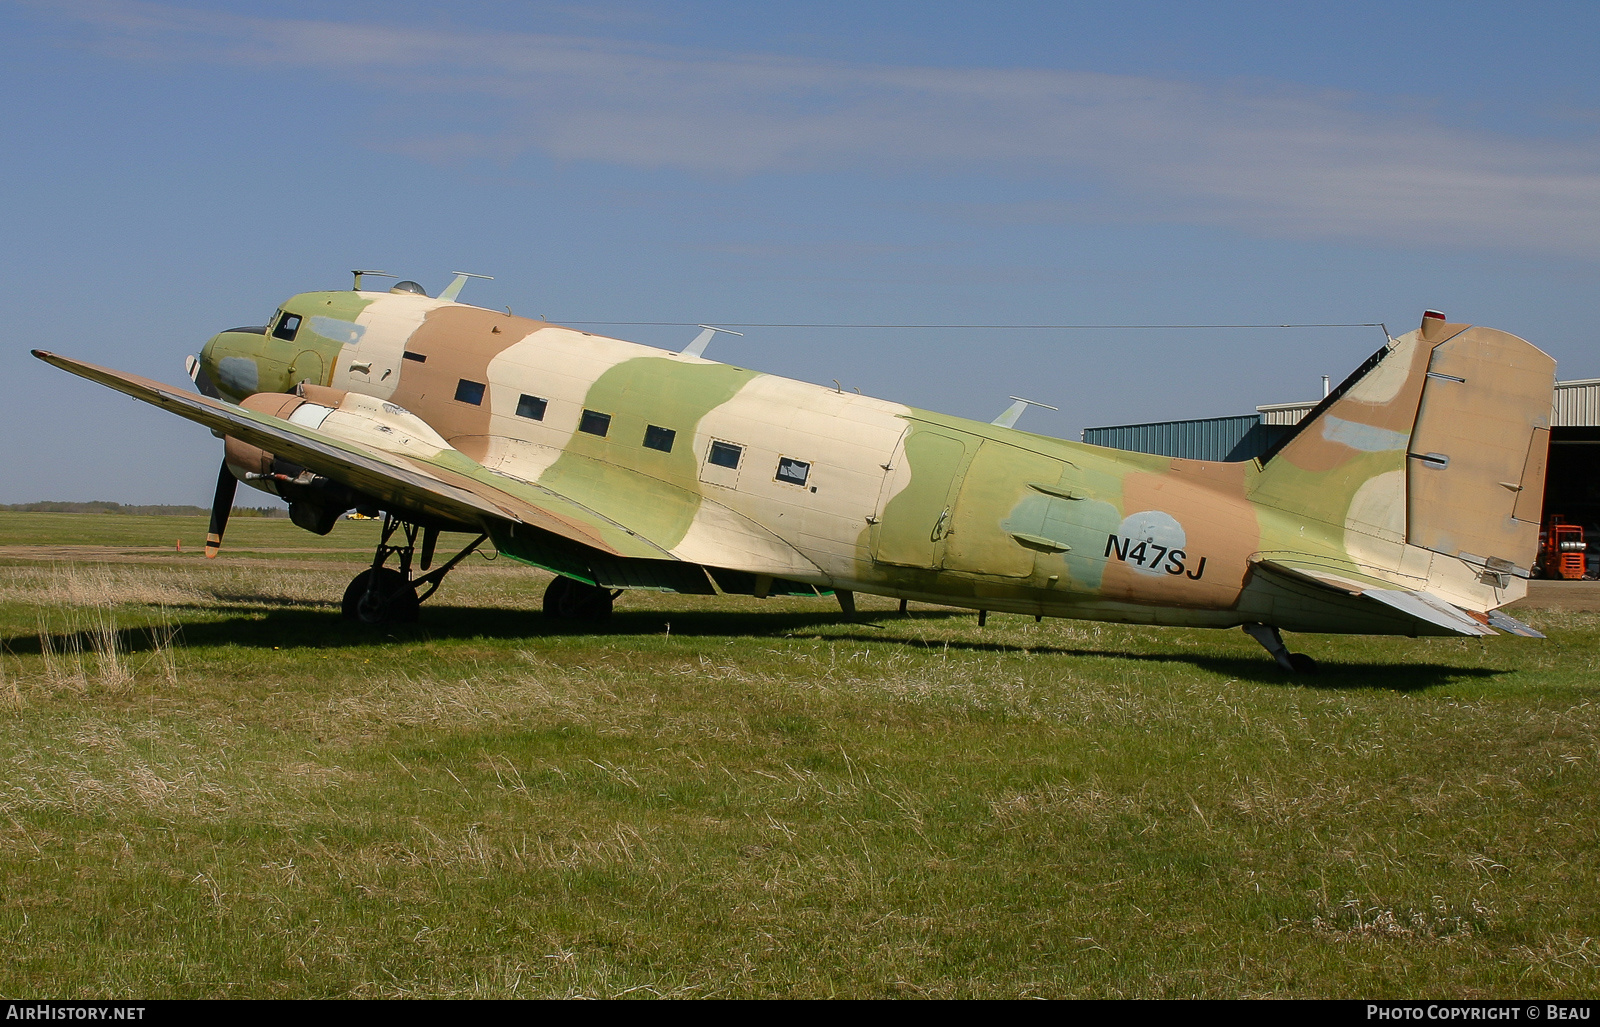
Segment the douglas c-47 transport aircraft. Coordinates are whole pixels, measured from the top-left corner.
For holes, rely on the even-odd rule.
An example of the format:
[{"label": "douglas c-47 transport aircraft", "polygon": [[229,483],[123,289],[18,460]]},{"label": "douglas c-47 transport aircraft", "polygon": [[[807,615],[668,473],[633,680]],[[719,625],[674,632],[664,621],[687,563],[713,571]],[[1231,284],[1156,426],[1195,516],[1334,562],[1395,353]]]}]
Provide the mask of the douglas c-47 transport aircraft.
[{"label": "douglas c-47 transport aircraft", "polygon": [[[1286,649],[1279,630],[1414,635],[1538,634],[1496,608],[1521,597],[1537,545],[1555,361],[1519,337],[1426,314],[1420,329],[1387,341],[1265,457],[1234,463],[1179,459],[1094,447],[990,425],[735,367],[701,357],[709,331],[676,353],[455,302],[466,274],[433,299],[409,281],[387,291],[364,291],[358,272],[355,290],[305,293],[286,300],[268,325],[222,331],[189,364],[199,394],[38,350],[40,359],[206,426],[226,439],[206,555],[217,554],[237,479],[286,499],[295,525],[323,534],[350,508],[385,515],[375,559],[345,593],[344,614],[365,622],[411,619],[453,565],[487,540],[502,554],[558,574],[544,598],[549,616],[603,618],[620,588],[748,596],[835,594],[848,615],[858,592],[988,611],[1163,625],[1245,628],[1288,670],[1312,670],[1315,661]],[[464,551],[430,571],[440,530],[478,535]]]}]

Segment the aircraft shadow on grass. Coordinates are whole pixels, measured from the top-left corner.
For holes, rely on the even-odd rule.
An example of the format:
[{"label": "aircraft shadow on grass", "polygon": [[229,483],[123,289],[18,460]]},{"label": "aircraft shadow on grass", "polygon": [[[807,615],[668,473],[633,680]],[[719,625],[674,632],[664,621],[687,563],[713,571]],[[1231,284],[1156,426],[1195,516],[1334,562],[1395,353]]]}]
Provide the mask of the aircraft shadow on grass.
[{"label": "aircraft shadow on grass", "polygon": [[[669,633],[677,637],[770,639],[843,626],[851,630],[811,636],[833,642],[902,646],[914,650],[1114,660],[1148,664],[1184,664],[1205,672],[1252,683],[1337,690],[1378,688],[1398,692],[1413,692],[1470,679],[1490,679],[1506,673],[1497,669],[1414,662],[1343,664],[1324,661],[1317,676],[1289,675],[1254,656],[1167,652],[1138,652],[1112,646],[1102,648],[1020,644],[1006,641],[934,640],[875,633],[897,622],[941,622],[972,617],[967,611],[915,611],[908,619],[887,611],[850,622],[831,610],[803,613],[619,610],[604,624],[552,621],[531,610],[441,606],[429,608],[422,623],[371,628],[353,625],[331,610],[264,603],[223,620],[185,623],[172,631],[170,643],[162,627],[120,629],[119,648],[129,654],[145,653],[167,643],[187,650],[229,645],[265,649],[294,647],[328,649],[452,639],[527,639],[580,636],[657,636]],[[48,635],[53,652],[94,654],[98,641],[94,632]],[[0,637],[0,650],[15,655],[39,655],[44,648],[40,634]]]}]

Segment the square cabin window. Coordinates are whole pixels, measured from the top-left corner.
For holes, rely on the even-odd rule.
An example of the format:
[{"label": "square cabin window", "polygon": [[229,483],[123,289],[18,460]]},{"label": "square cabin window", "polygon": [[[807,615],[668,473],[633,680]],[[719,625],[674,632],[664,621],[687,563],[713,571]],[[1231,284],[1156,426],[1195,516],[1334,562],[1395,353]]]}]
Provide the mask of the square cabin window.
[{"label": "square cabin window", "polygon": [[734,469],[738,468],[742,454],[742,447],[721,441],[713,441],[707,458],[709,463],[718,466]]},{"label": "square cabin window", "polygon": [[603,437],[607,435],[611,419],[611,415],[586,409],[582,413],[579,426],[579,431]]},{"label": "square cabin window", "polygon": [[520,396],[516,411],[516,415],[535,420],[543,420],[547,407],[547,400],[533,396],[525,394]]},{"label": "square cabin window", "polygon": [[481,405],[483,400],[486,388],[486,384],[463,379],[458,381],[458,386],[454,397],[457,401],[474,405]]},{"label": "square cabin window", "polygon": [[284,313],[273,330],[273,337],[288,341],[294,340],[302,320],[301,316],[296,314]]},{"label": "square cabin window", "polygon": [[805,486],[809,472],[810,463],[786,457],[781,456],[775,476],[776,480],[800,486]]},{"label": "square cabin window", "polygon": [[675,438],[674,430],[653,425],[649,425],[646,430],[643,442],[644,447],[663,452],[671,452]]}]

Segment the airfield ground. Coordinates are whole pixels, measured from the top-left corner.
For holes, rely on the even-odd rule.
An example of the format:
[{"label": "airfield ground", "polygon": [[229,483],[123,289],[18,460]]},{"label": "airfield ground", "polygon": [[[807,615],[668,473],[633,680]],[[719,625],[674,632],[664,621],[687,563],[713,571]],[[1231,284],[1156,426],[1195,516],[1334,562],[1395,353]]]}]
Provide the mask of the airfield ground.
[{"label": "airfield ground", "polygon": [[0,992],[7,996],[1591,996],[1600,991],[1600,586],[1544,584],[1520,610],[1549,640],[1294,637],[1324,668],[1316,678],[1290,679],[1243,633],[1135,628],[971,614],[864,600],[865,622],[844,623],[831,602],[626,595],[604,631],[550,626],[536,613],[545,575],[472,557],[409,628],[368,632],[340,621],[336,602],[376,536],[375,524],[348,521],[320,540],[280,520],[236,520],[221,560],[200,559],[200,519],[0,513]]}]

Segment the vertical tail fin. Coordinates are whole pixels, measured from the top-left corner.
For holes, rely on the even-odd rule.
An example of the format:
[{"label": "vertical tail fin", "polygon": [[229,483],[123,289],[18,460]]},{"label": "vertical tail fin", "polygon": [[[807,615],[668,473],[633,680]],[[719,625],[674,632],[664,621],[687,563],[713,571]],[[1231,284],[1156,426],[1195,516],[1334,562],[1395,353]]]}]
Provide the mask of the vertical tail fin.
[{"label": "vertical tail fin", "polygon": [[[1480,610],[1507,601],[1508,577],[1526,577],[1536,550],[1555,371],[1554,360],[1522,339],[1493,329],[1448,323],[1430,311],[1419,330],[1390,341],[1304,418],[1294,433],[1267,455],[1254,489],[1255,500],[1333,528],[1331,539],[1351,560],[1375,570],[1419,572],[1431,585],[1446,583],[1458,600]],[[1497,593],[1466,596],[1460,588],[1476,593],[1473,580]],[[1444,568],[1430,554],[1452,558]]]}]

